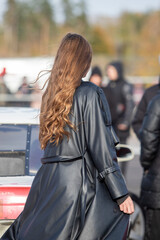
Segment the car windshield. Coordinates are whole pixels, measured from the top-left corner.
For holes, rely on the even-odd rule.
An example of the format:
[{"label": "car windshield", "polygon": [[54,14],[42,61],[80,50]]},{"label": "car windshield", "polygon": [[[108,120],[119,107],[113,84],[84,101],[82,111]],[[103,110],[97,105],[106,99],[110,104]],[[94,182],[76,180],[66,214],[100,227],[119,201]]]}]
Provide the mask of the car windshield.
[{"label": "car windshield", "polygon": [[37,125],[11,125],[4,124],[0,125],[0,176],[7,176],[30,175],[35,175],[37,171],[41,165],[40,159],[42,156],[43,152],[40,148],[40,146],[38,138],[39,130],[39,126]]}]

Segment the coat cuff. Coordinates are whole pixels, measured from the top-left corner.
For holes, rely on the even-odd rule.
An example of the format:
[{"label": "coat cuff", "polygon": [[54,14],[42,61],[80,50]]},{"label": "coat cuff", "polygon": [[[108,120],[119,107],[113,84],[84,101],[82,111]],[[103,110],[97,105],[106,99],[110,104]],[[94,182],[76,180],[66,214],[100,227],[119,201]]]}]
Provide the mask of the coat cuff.
[{"label": "coat cuff", "polygon": [[113,199],[115,199],[120,198],[120,197],[128,194],[128,191],[123,177],[121,171],[120,172],[119,166],[112,166],[112,167],[104,169],[105,170],[100,173],[99,172],[99,177],[98,177],[100,181],[104,181],[109,190],[110,193]]},{"label": "coat cuff", "polygon": [[116,200],[117,204],[120,205],[129,197],[129,194],[126,195],[117,199]]}]

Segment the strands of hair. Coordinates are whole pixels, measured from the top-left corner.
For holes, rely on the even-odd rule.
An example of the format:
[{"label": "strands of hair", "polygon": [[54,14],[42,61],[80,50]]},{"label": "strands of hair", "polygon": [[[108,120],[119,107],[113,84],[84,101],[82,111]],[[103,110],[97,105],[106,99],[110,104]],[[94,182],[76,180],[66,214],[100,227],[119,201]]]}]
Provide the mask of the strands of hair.
[{"label": "strands of hair", "polygon": [[88,70],[90,66],[92,57],[92,52],[91,48],[89,44],[81,35],[68,33],[63,39],[58,50],[53,67],[51,71],[49,79],[46,80],[48,84],[42,98],[41,110],[40,115],[40,128],[39,139],[41,144],[41,148],[44,149],[49,141],[58,144],[63,140],[64,135],[69,139],[70,135],[68,131],[65,130],[65,126],[67,125],[74,130],[76,130],[76,126],[70,121],[69,116],[73,102],[73,98],[76,88],[80,85],[82,77],[84,77]]}]

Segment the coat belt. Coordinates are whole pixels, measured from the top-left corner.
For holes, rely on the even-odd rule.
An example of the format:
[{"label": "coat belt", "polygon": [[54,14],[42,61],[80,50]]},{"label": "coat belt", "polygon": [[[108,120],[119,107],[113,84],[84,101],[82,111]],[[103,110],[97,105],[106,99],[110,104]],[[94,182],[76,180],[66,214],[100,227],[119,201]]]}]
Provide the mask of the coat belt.
[{"label": "coat belt", "polygon": [[56,155],[58,156],[45,157],[41,158],[41,163],[44,164],[52,163],[65,162],[76,161],[82,159],[83,159],[83,155],[77,157],[71,156],[64,156]]}]

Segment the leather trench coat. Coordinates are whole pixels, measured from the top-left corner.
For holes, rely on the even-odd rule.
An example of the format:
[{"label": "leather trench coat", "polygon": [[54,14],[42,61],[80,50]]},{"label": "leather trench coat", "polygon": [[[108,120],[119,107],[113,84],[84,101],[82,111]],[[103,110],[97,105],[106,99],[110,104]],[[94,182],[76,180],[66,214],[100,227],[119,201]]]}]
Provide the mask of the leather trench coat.
[{"label": "leather trench coat", "polygon": [[74,97],[70,119],[77,127],[76,132],[68,127],[65,128],[71,133],[70,139],[64,138],[62,142],[57,146],[49,142],[46,148],[42,160],[42,166],[38,172],[34,180],[24,209],[21,215],[15,221],[7,232],[3,235],[2,240],[41,240],[117,240],[122,240],[128,224],[129,216],[120,211],[116,199],[126,195],[128,191],[116,160],[115,144],[117,144],[117,139],[112,128],[110,114],[107,102],[102,89],[91,83],[82,81],[81,85],[77,88]]}]

